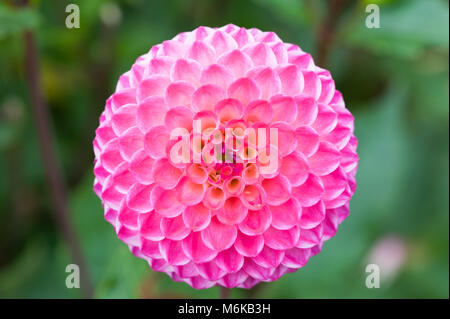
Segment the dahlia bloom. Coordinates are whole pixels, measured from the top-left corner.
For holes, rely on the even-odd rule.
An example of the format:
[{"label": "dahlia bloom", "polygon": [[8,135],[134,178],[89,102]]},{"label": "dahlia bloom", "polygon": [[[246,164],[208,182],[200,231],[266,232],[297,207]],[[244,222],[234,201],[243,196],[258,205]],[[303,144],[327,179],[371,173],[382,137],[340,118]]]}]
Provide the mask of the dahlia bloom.
[{"label": "dahlia bloom", "polygon": [[138,58],[131,68],[120,77],[115,92],[107,101],[93,142],[95,155],[95,191],[102,201],[106,220],[112,224],[119,238],[128,245],[133,254],[148,261],[153,270],[167,273],[174,281],[183,281],[198,289],[214,286],[250,288],[261,281],[273,281],[304,266],[310,257],[320,252],[324,242],[334,236],[340,223],[348,216],[350,200],[356,188],[355,176],[358,160],[353,116],[346,108],[341,93],[337,91],[330,73],[314,64],[312,57],[296,45],[283,42],[275,33],[228,25],[221,28],[199,27],[193,31],[179,34],[172,39],[152,47],[148,53]]}]

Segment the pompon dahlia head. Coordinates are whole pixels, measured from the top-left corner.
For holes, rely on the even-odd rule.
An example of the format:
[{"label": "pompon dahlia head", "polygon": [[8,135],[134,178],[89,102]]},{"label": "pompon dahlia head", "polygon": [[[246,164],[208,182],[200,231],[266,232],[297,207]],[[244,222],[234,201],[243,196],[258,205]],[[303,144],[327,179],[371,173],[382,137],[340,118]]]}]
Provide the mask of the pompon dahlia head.
[{"label": "pompon dahlia head", "polygon": [[328,71],[314,65],[313,59],[296,45],[285,43],[274,33],[228,25],[221,28],[200,27],[191,32],[181,33],[172,39],[152,47],[148,53],[138,58],[129,71],[120,76],[115,93],[108,99],[93,142],[95,154],[95,191],[102,201],[106,218],[114,227],[118,237],[128,245],[133,254],[148,261],[152,269],[167,273],[174,281],[183,281],[198,289],[214,286],[250,288],[261,281],[273,281],[304,266],[310,257],[320,252],[324,242],[334,236],[340,223],[349,215],[349,202],[356,187],[355,176],[358,160],[356,151],[357,141],[353,134],[354,120]]}]

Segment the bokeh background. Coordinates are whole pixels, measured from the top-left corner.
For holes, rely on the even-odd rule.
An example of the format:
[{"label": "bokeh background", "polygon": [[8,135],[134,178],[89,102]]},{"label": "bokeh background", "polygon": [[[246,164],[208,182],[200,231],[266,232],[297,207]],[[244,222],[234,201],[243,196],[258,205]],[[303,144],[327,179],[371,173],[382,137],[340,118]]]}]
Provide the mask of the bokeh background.
[{"label": "bokeh background", "polygon": [[[348,107],[355,114],[360,161],[357,177],[358,188],[352,201],[350,217],[341,225],[336,236],[325,244],[322,252],[311,259],[307,266],[272,283],[264,283],[249,291],[234,289],[231,297],[292,298],[449,298],[449,2],[441,0],[342,1],[292,0],[187,0],[165,1],[125,0],[120,1],[62,0],[21,1],[1,0],[0,5],[0,298],[76,298],[91,295],[100,298],[176,298],[219,297],[219,288],[197,291],[185,284],[172,282],[167,275],[151,271],[146,262],[133,256],[104,219],[100,201],[93,193],[93,161],[92,140],[105,100],[113,91],[119,75],[128,70],[135,59],[156,44],[200,25],[221,26],[230,23],[249,28],[256,27],[266,31],[275,31],[284,41],[297,44],[313,55],[318,65],[330,69]],[[66,265],[74,262],[60,223],[56,223],[55,206],[48,183],[29,90],[26,84],[30,79],[24,61],[27,52],[24,35],[26,31],[34,37],[37,47],[30,55],[38,54],[39,69],[36,74],[50,119],[51,145],[60,164],[67,197],[67,213],[74,232],[74,243],[80,247],[92,289],[66,289]],[[366,265],[373,262],[381,265],[381,288],[366,289]],[[370,2],[380,5],[381,29],[365,28],[366,7]],[[81,12],[80,29],[67,29],[65,8],[68,3],[78,4]]]}]

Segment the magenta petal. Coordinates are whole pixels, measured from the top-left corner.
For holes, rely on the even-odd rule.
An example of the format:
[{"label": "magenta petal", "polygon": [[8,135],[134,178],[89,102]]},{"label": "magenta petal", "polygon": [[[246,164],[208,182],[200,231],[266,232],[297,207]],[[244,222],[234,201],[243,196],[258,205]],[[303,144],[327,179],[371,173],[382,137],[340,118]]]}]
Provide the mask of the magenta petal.
[{"label": "magenta petal", "polygon": [[216,85],[211,84],[207,84],[202,86],[195,91],[193,95],[192,102],[192,106],[195,111],[200,112],[198,111],[212,110],[219,100],[220,101],[226,97],[226,92],[220,87]]},{"label": "magenta petal", "polygon": [[279,205],[285,202],[289,199],[291,191],[291,187],[287,178],[283,176],[279,175],[275,177],[270,179],[264,179],[261,184],[266,194],[266,202],[271,205]]},{"label": "magenta petal", "polygon": [[337,197],[345,191],[347,184],[347,177],[345,173],[342,168],[338,167],[336,170],[327,175],[322,176],[321,179],[325,188],[325,192],[323,196],[323,200],[327,201],[335,199]]},{"label": "magenta petal", "polygon": [[297,105],[297,117],[293,125],[297,127],[303,125],[308,126],[312,124],[316,120],[318,113],[318,106],[315,100],[308,96],[301,95],[294,97]]},{"label": "magenta petal", "polygon": [[184,252],[193,262],[197,263],[201,263],[210,261],[217,256],[217,251],[211,249],[206,246],[203,241],[201,237],[201,232],[193,232],[182,241],[182,247]]},{"label": "magenta petal", "polygon": [[223,277],[219,280],[219,283],[225,287],[229,288],[233,288],[237,287],[241,285],[245,282],[247,278],[249,278],[246,272],[241,269],[240,271],[233,273],[229,273]]},{"label": "magenta petal", "polygon": [[194,231],[199,231],[205,229],[209,224],[211,219],[211,215],[209,210],[201,203],[194,206],[188,206],[183,213],[183,219],[187,227],[191,228],[193,232]]},{"label": "magenta petal", "polygon": [[217,216],[220,221],[226,224],[231,225],[237,224],[243,221],[247,214],[248,208],[244,205],[239,197],[229,197],[224,203],[223,208],[217,212]]},{"label": "magenta petal", "polygon": [[284,257],[284,251],[280,250],[276,250],[271,248],[266,245],[265,245],[263,249],[257,256],[252,259],[255,263],[262,267],[269,268],[274,268],[278,266],[282,261]]},{"label": "magenta petal", "polygon": [[301,93],[303,89],[304,85],[304,81],[302,73],[298,71],[298,68],[292,64],[291,64],[277,68],[278,75],[281,81],[282,89],[282,93],[291,96],[295,96]]},{"label": "magenta petal", "polygon": [[190,260],[183,251],[181,245],[182,245],[181,241],[177,241],[165,239],[159,242],[159,249],[162,257],[168,263],[173,266],[178,266],[188,264]]},{"label": "magenta petal", "polygon": [[142,239],[141,248],[141,252],[146,256],[152,258],[161,259],[162,257],[159,248],[159,241],[148,240],[144,238]]},{"label": "magenta petal", "polygon": [[308,207],[303,207],[302,209],[302,213],[299,225],[302,229],[310,229],[315,227],[321,223],[324,220],[325,216],[325,207],[324,202],[320,201],[315,204],[315,205]]},{"label": "magenta petal", "polygon": [[165,114],[165,120],[164,122],[169,134],[172,133],[173,130],[183,128],[187,130],[187,131],[191,131],[193,126],[193,120],[194,114],[190,108],[183,106],[179,106],[171,109]]},{"label": "magenta petal", "polygon": [[189,83],[184,81],[177,81],[171,83],[167,88],[165,97],[168,107],[185,106],[190,106],[192,95],[195,91],[195,87]]},{"label": "magenta petal", "polygon": [[202,71],[200,79],[201,84],[211,84],[216,85],[222,87],[227,87],[233,80],[233,74],[228,69],[221,65],[217,64],[212,64]]},{"label": "magenta petal", "polygon": [[272,274],[274,270],[273,268],[267,268],[260,266],[257,264],[251,259],[246,259],[244,264],[243,269],[248,275],[256,279],[263,281],[269,281]]},{"label": "magenta petal", "polygon": [[273,114],[273,110],[271,106],[267,101],[261,100],[257,100],[250,103],[249,103],[245,109],[245,117],[246,121],[250,123],[254,123],[259,122],[268,123],[272,120]]},{"label": "magenta petal", "polygon": [[274,112],[273,121],[283,121],[288,123],[292,123],[296,119],[297,115],[297,107],[296,103],[292,97],[280,95],[276,95],[271,98],[270,101],[271,106]]},{"label": "magenta petal", "polygon": [[318,226],[312,229],[301,229],[300,233],[300,237],[296,246],[296,247],[301,248],[310,248],[317,245],[321,242],[323,234],[323,229],[322,225],[318,225]]},{"label": "magenta petal", "polygon": [[308,158],[308,162],[312,173],[320,176],[328,174],[334,171],[339,165],[341,157],[340,153],[335,147],[335,146],[327,142],[320,142],[318,150],[310,157]]},{"label": "magenta petal", "polygon": [[211,281],[216,281],[223,277],[226,273],[226,272],[216,265],[215,261],[214,260],[208,262],[196,264],[197,269],[200,275],[204,278]]},{"label": "magenta petal", "polygon": [[238,231],[238,235],[235,241],[234,246],[237,252],[244,256],[249,257],[254,257],[260,253],[264,246],[264,239],[262,235],[248,236]]},{"label": "magenta petal", "polygon": [[150,195],[154,187],[154,184],[148,185],[144,185],[139,183],[135,183],[131,188],[128,193],[126,198],[127,204],[130,208],[141,212],[150,211],[153,207],[152,203],[150,199]]},{"label": "magenta petal", "polygon": [[137,90],[137,97],[139,102],[144,100],[149,97],[153,96],[157,96],[164,97],[165,95],[166,89],[170,82],[169,76],[154,74],[143,80],[140,83]]},{"label": "magenta petal", "polygon": [[141,150],[136,153],[131,159],[129,166],[129,169],[131,173],[140,183],[145,184],[149,184],[153,183],[153,177],[151,173],[154,160],[148,156],[145,150]]},{"label": "magenta petal", "polygon": [[144,138],[144,146],[149,155],[153,158],[157,159],[165,156],[166,152],[166,145],[169,140],[170,136],[168,131],[165,126],[154,126],[147,132]]},{"label": "magenta petal", "polygon": [[164,217],[161,221],[161,225],[160,223],[162,233],[165,237],[166,238],[177,241],[181,240],[188,236],[191,230],[187,227],[186,226],[181,215],[171,218],[166,218]]},{"label": "magenta petal", "polygon": [[300,217],[302,213],[302,208],[298,202],[295,198],[290,198],[288,201],[278,206],[270,206],[270,210],[272,217],[272,226],[277,229],[282,230],[289,229],[298,224]]},{"label": "magenta petal", "polygon": [[259,210],[249,210],[247,215],[245,219],[239,224],[239,230],[243,233],[250,236],[259,235],[263,233],[270,227],[272,216],[268,208],[266,206]]},{"label": "magenta petal", "polygon": [[208,227],[201,232],[201,236],[206,246],[212,249],[219,251],[226,249],[232,246],[236,238],[237,234],[237,230],[235,226],[228,225],[221,223],[218,219],[214,217],[211,221]]},{"label": "magenta petal", "polygon": [[253,64],[250,58],[239,50],[234,50],[224,54],[218,59],[218,63],[226,67],[233,73],[235,77],[243,77],[252,66]]},{"label": "magenta petal", "polygon": [[167,111],[167,107],[163,98],[161,97],[157,97],[151,96],[141,102],[140,103],[137,110],[137,123],[142,132],[147,132],[151,127],[164,124],[164,117]]},{"label": "magenta petal", "polygon": [[232,83],[228,88],[228,96],[235,99],[239,100],[243,105],[247,105],[252,101],[258,99],[260,95],[260,91],[255,82],[248,78],[240,78]]},{"label": "magenta petal", "polygon": [[151,212],[139,215],[140,231],[140,235],[145,238],[154,241],[158,241],[164,238],[161,229],[160,224],[162,219],[161,215],[157,214],[155,211],[151,211]]},{"label": "magenta petal", "polygon": [[310,256],[311,256],[311,252],[310,249],[306,249],[298,248],[295,247],[285,251],[284,258],[282,262],[283,265],[287,267],[294,268],[299,268],[305,266],[308,261]]},{"label": "magenta petal", "polygon": [[307,160],[305,156],[301,153],[295,151],[282,159],[282,163],[280,173],[289,179],[288,180],[292,186],[298,186],[305,182],[308,176],[309,168]]},{"label": "magenta petal", "polygon": [[157,160],[153,165],[152,170],[153,177],[156,183],[165,189],[171,189],[175,187],[178,183],[183,173],[182,170],[179,169],[170,164],[169,160],[165,158]]},{"label": "magenta petal", "polygon": [[264,238],[264,241],[266,245],[273,249],[283,250],[288,249],[294,247],[298,240],[300,235],[299,227],[295,226],[290,229],[286,230],[279,230],[271,227],[263,234]]},{"label": "magenta petal", "polygon": [[320,137],[315,130],[307,126],[301,126],[296,129],[295,133],[297,140],[297,150],[303,154],[308,157],[317,151],[319,144]]},{"label": "magenta petal", "polygon": [[242,255],[238,253],[234,247],[230,247],[229,249],[221,251],[217,256],[215,260],[216,264],[222,269],[224,270],[228,273],[233,273],[239,271],[242,267],[244,263],[244,258]]},{"label": "magenta petal", "polygon": [[292,194],[299,202],[302,207],[308,207],[313,205],[317,203],[321,198],[324,192],[323,184],[319,177],[315,176],[316,175],[309,174],[308,179],[301,185],[297,187],[292,188]]},{"label": "magenta petal", "polygon": [[177,194],[175,190],[166,190],[156,185],[151,193],[151,200],[154,206],[154,209],[160,214],[165,217],[173,217],[177,216],[181,214],[184,206],[178,201]]},{"label": "magenta petal", "polygon": [[143,135],[140,130],[136,127],[132,127],[125,131],[120,138],[119,143],[120,151],[123,158],[129,161],[136,152],[144,148],[144,139]]},{"label": "magenta petal", "polygon": [[137,124],[136,118],[137,110],[138,108],[136,104],[129,104],[122,107],[112,116],[111,120],[111,124],[113,132],[108,132],[105,127],[102,131],[97,132],[100,133],[104,133],[99,136],[104,138],[102,140],[104,144],[106,139],[110,140],[115,135],[120,136],[125,131],[131,127],[133,127]]},{"label": "magenta petal", "polygon": [[202,67],[197,61],[191,60],[182,59],[178,59],[172,67],[171,72],[171,77],[173,81],[185,81],[189,83],[197,85],[199,83],[199,79]]}]

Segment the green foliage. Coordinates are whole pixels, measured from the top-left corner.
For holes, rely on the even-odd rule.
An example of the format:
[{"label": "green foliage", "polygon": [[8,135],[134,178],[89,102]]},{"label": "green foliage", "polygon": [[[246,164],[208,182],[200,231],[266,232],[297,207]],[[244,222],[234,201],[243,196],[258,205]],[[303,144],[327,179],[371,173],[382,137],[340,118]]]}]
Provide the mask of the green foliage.
[{"label": "green foliage", "polygon": [[[34,297],[79,298],[82,292],[65,287],[65,265],[74,262],[54,222],[49,192],[47,188],[24,78],[24,57],[23,34],[24,30],[34,30],[39,48],[42,90],[50,110],[56,152],[60,157],[69,192],[69,210],[94,288],[95,298],[218,297],[218,289],[195,290],[183,283],[173,282],[167,275],[151,271],[146,262],[133,256],[126,245],[118,239],[111,225],[104,220],[101,204],[92,189],[92,140],[105,99],[113,92],[118,76],[127,70],[138,56],[147,52],[151,46],[199,25],[221,26],[229,23],[275,31],[285,41],[297,44],[315,56],[317,52],[318,32],[327,18],[328,1],[258,0],[207,1],[203,0],[147,1],[138,0],[106,1],[79,0],[81,29],[65,29],[65,6],[73,1],[37,1],[32,8],[15,8],[0,3],[0,297]],[[351,202],[350,216],[340,227],[336,236],[324,244],[322,252],[310,260],[307,266],[270,284],[261,284],[252,292],[235,288],[232,297],[305,298],[448,298],[449,148],[448,130],[449,78],[448,2],[437,0],[379,0],[381,29],[365,28],[365,6],[374,0],[353,2],[345,9],[337,28],[331,31],[334,38],[325,67],[330,69],[355,119],[360,161],[357,177],[358,188]],[[382,283],[381,289],[366,289],[365,284],[365,267],[374,245],[381,239],[392,235],[402,239],[407,251],[406,261],[390,282]],[[121,13],[118,20],[106,24],[113,5]]]}]

